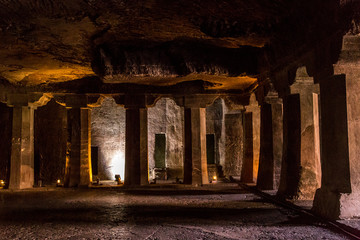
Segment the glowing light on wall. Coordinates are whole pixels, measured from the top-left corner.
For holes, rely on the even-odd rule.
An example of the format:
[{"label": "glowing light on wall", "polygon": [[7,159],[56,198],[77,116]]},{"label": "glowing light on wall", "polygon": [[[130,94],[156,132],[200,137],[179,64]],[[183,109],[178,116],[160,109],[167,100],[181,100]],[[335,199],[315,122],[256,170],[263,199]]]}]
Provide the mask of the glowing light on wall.
[{"label": "glowing light on wall", "polygon": [[112,174],[112,177],[115,181],[115,176],[116,174],[120,174],[121,179],[124,180],[125,176],[125,157],[123,152],[121,151],[116,151],[111,160],[111,163],[109,167]]}]

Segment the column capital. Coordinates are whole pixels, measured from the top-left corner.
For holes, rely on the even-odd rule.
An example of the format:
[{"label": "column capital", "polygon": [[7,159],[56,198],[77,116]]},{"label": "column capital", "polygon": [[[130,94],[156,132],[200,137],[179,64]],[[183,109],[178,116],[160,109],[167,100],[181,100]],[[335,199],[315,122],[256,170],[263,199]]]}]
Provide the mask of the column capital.
[{"label": "column capital", "polygon": [[231,110],[241,110],[241,111],[245,109],[245,106],[250,104],[250,95],[229,95],[224,98],[224,99],[226,106]]},{"label": "column capital", "polygon": [[266,95],[264,99],[264,103],[273,104],[282,104],[282,98],[280,98],[278,94],[275,90],[273,91],[269,91],[267,95]]},{"label": "column capital", "polygon": [[29,93],[27,94],[8,94],[7,97],[7,105],[11,107],[21,107],[26,106],[30,107],[35,108],[46,105],[52,98],[52,94],[40,93]]},{"label": "column capital", "polygon": [[120,94],[122,95],[114,95],[112,96],[117,104],[120,105],[125,106],[123,107],[127,109],[136,108],[145,108],[154,106],[156,102],[160,99],[161,95],[145,94],[147,95],[141,94],[124,94],[126,95]]},{"label": "column capital", "polygon": [[191,95],[187,95],[183,96],[175,95],[173,98],[177,104],[178,106],[188,108],[205,108],[213,103],[218,96],[219,98],[219,95],[215,94],[195,94]]},{"label": "column capital", "polygon": [[86,95],[74,94],[70,94],[65,96],[65,104],[67,108],[87,108],[88,100],[88,96]]}]

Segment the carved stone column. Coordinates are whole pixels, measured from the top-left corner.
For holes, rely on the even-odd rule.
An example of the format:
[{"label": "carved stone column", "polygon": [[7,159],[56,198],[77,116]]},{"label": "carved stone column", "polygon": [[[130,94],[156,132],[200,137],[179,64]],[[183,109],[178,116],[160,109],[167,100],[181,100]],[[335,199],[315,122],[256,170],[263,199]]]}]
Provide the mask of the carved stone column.
[{"label": "carved stone column", "polygon": [[243,124],[243,160],[241,172],[241,177],[240,181],[246,183],[252,183],[253,181],[253,170],[254,166],[253,151],[253,117],[252,112],[243,112],[243,118],[242,116]]},{"label": "carved stone column", "polygon": [[209,183],[207,168],[206,143],[206,108],[185,108],[184,112],[184,116],[185,138],[185,149],[184,172],[184,183],[187,184],[199,185]]},{"label": "carved stone column", "polygon": [[50,99],[42,94],[38,95],[18,94],[8,95],[8,105],[13,107],[12,139],[10,171],[9,189],[17,189],[32,188],[34,184],[34,111],[38,105],[39,106],[46,104]]},{"label": "carved stone column", "polygon": [[261,125],[260,130],[261,128],[260,139],[260,154],[259,169],[257,183],[257,188],[265,190],[272,190],[274,186],[274,167],[273,144],[273,134],[272,111],[271,104],[263,103],[261,106]]},{"label": "carved stone column", "polygon": [[291,85],[290,90],[292,94],[298,94],[300,102],[300,153],[300,177],[298,189],[298,199],[313,199],[317,188],[320,187],[321,181],[320,154],[319,132],[318,123],[318,107],[319,85],[314,83],[313,78],[308,76],[305,67],[302,67],[297,70],[296,76],[294,84]]},{"label": "carved stone column", "polygon": [[125,180],[124,184],[129,186],[144,185],[149,184],[148,161],[148,140],[146,96],[135,96],[129,95],[125,97],[126,119],[125,155]]},{"label": "carved stone column", "polygon": [[68,95],[66,99],[68,130],[68,160],[66,166],[65,186],[71,187],[84,186],[88,186],[92,181],[91,154],[91,110],[87,106],[87,96],[81,95]]},{"label": "carved stone column", "polygon": [[284,110],[283,119],[283,151],[281,172],[280,183],[278,191],[279,195],[290,198],[295,198],[298,196],[300,179],[301,167],[301,163],[300,159],[301,153],[301,147],[300,142],[301,138],[300,115],[300,98],[298,94],[291,94],[283,97],[283,112]]},{"label": "carved stone column", "polygon": [[174,97],[178,105],[184,107],[184,154],[184,184],[200,185],[209,183],[207,164],[206,145],[206,106],[212,104],[216,97],[211,95],[194,95],[190,96]]},{"label": "carved stone column", "polygon": [[[320,83],[321,125],[321,167],[322,169],[321,188],[316,191],[313,207],[314,211],[329,218],[335,219],[341,217],[359,214],[358,205],[353,203],[358,202],[358,199],[351,200],[352,188],[349,161],[348,121],[347,115],[346,86],[345,75],[336,75],[327,79],[323,79]],[[358,182],[358,179],[353,180]]]}]

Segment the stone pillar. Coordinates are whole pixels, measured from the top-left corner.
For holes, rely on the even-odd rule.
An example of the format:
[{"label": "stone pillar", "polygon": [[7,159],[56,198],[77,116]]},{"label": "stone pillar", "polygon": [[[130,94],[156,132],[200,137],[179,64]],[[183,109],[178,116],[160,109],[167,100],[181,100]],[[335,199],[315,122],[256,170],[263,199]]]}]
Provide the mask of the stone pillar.
[{"label": "stone pillar", "polygon": [[[343,37],[343,43],[341,53],[338,61],[334,66],[334,70],[335,74],[346,74],[346,79],[344,75],[336,75],[332,78],[320,80],[321,98],[321,137],[322,147],[321,151],[322,163],[322,184],[315,197],[314,206],[315,211],[325,216],[335,218],[345,218],[360,217],[360,154],[360,145],[359,141],[360,129],[360,123],[359,119],[360,113],[359,95],[360,83],[359,79],[360,73],[359,57],[360,55],[360,36],[348,34]],[[329,91],[326,96],[322,96],[325,90]],[[331,130],[325,129],[331,125]]]},{"label": "stone pillar", "polygon": [[241,111],[235,111],[232,113],[225,114],[225,139],[226,137],[225,144],[225,161],[224,174],[227,176],[240,176],[242,172],[242,167],[244,152],[243,154],[244,149],[243,136],[244,138],[243,127],[243,122],[242,115],[243,115]]},{"label": "stone pillar", "polygon": [[[316,191],[313,207],[313,210],[326,217],[334,219],[344,216],[353,216],[359,213],[358,199],[350,200],[351,196],[352,188],[350,180],[349,157],[348,126],[347,111],[345,75],[336,75],[331,78],[320,81],[321,126],[321,151],[322,183],[321,188]],[[353,180],[358,182],[358,179]]]},{"label": "stone pillar", "polygon": [[300,113],[300,98],[299,94],[291,94],[283,98],[283,154],[281,172],[280,183],[278,191],[278,195],[280,195],[289,198],[297,198],[299,191],[300,176],[301,170],[300,158],[301,154],[301,147],[300,142],[301,138]]},{"label": "stone pillar", "polygon": [[283,107],[281,99],[276,96],[277,97],[270,98],[267,100],[270,104],[271,102],[272,122],[272,138],[274,169],[274,189],[278,190],[280,182],[281,169],[283,149]]},{"label": "stone pillar", "polygon": [[257,188],[264,190],[270,190],[274,189],[274,166],[273,143],[273,135],[272,110],[272,105],[264,102],[261,106],[261,120],[260,129],[261,133],[260,138],[260,154],[259,169],[257,183]]},{"label": "stone pillar", "polygon": [[13,109],[12,137],[11,157],[10,170],[10,176],[9,189],[17,189],[32,188],[34,184],[34,108],[29,106],[15,105]]},{"label": "stone pillar", "polygon": [[148,144],[147,113],[147,108],[143,105],[133,105],[129,106],[125,105],[126,111],[126,126],[125,149],[125,180],[124,184],[129,186],[144,185],[149,184],[148,161]]},{"label": "stone pillar", "polygon": [[198,185],[205,184],[209,183],[207,167],[206,144],[206,108],[200,107],[193,107],[189,108],[185,107],[184,114],[184,145],[185,149],[184,166],[184,183],[189,184]]},{"label": "stone pillar", "polygon": [[88,186],[92,181],[91,158],[91,110],[87,108],[87,100],[86,96],[71,95],[66,97],[68,131],[68,159],[66,167],[65,186],[71,187],[84,186]]},{"label": "stone pillar", "polygon": [[11,158],[10,163],[10,168],[9,189],[21,189],[33,187],[34,183],[34,111],[38,106],[45,105],[50,100],[49,96],[42,94],[9,94],[7,97],[7,105],[13,107],[12,136]]},{"label": "stone pillar", "polygon": [[253,169],[254,165],[253,152],[253,124],[252,113],[250,112],[244,112],[243,115],[243,147],[244,145],[243,154],[243,159],[241,173],[241,177],[240,181],[244,183],[252,183],[253,181]]},{"label": "stone pillar", "polygon": [[246,112],[250,112],[252,113],[252,117],[253,141],[253,181],[257,182],[259,164],[260,152],[260,108],[257,100],[255,94],[250,95],[250,101],[248,106],[245,107],[246,111]]},{"label": "stone pillar", "polygon": [[321,168],[320,167],[320,152],[318,136],[319,132],[315,132],[315,126],[318,121],[319,120],[314,118],[318,116],[318,106],[315,105],[318,104],[317,98],[319,93],[319,85],[313,83],[313,78],[307,75],[305,67],[302,67],[297,70],[295,82],[290,88],[292,94],[299,94],[300,102],[301,130],[301,140],[300,144],[301,148],[300,153],[300,164],[301,170],[300,174],[298,198],[301,199],[313,199],[317,188],[320,187]]}]

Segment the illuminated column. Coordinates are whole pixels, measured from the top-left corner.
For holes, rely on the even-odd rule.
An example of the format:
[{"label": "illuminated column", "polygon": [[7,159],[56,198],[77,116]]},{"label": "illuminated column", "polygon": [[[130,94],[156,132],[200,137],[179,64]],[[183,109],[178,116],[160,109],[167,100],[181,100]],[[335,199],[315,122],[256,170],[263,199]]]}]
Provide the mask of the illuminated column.
[{"label": "illuminated column", "polygon": [[243,116],[242,121],[243,119],[243,147],[244,145],[243,153],[243,157],[241,173],[241,177],[240,181],[246,183],[252,183],[253,181],[253,170],[254,166],[253,151],[253,123],[252,112],[245,112],[241,115]]},{"label": "illuminated column", "polygon": [[126,131],[125,154],[125,179],[124,184],[129,186],[144,185],[149,184],[148,161],[148,138],[147,119],[146,96],[126,96],[125,104],[126,112]]},{"label": "illuminated column", "polygon": [[255,94],[251,94],[248,105],[245,106],[246,112],[251,112],[252,114],[252,134],[253,154],[253,168],[252,166],[253,172],[253,179],[251,182],[257,181],[258,175],[258,173],[260,154],[260,109],[259,104],[256,98]]},{"label": "illuminated column", "polygon": [[82,95],[70,95],[66,97],[68,128],[68,158],[66,166],[65,186],[72,187],[83,186],[87,186],[92,183],[91,160],[91,110],[87,108],[87,97]]},{"label": "illuminated column", "polygon": [[14,94],[12,95],[8,95],[8,106],[13,106],[12,138],[10,172],[9,189],[17,189],[32,188],[34,184],[34,111],[37,106],[45,105],[50,99],[49,99],[41,94],[34,94],[30,95],[24,94]]},{"label": "illuminated column", "polygon": [[271,84],[270,89],[262,100],[261,109],[261,121],[260,125],[261,133],[260,140],[261,138],[261,146],[259,166],[259,173],[257,183],[257,187],[260,189],[267,190],[278,189],[280,178],[283,146],[283,118],[282,101]]},{"label": "illuminated column", "polygon": [[185,148],[184,171],[184,183],[186,184],[199,185],[209,183],[207,167],[206,144],[206,108],[193,107],[191,108],[185,108],[184,113],[184,120],[185,142],[184,146]]},{"label": "illuminated column", "polygon": [[34,108],[27,106],[14,106],[13,111],[13,119],[12,142],[11,155],[10,172],[10,176],[9,189],[17,189],[32,188],[34,184]]},{"label": "illuminated column", "polygon": [[320,187],[321,181],[320,155],[319,130],[316,126],[318,126],[318,103],[319,85],[314,83],[313,78],[308,76],[305,67],[302,67],[297,70],[295,81],[290,88],[291,93],[295,94],[299,94],[300,108],[300,170],[300,176],[298,190],[298,199],[313,199],[317,188]]}]

